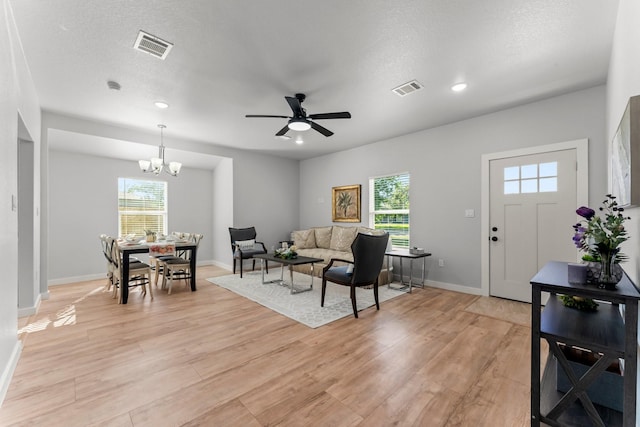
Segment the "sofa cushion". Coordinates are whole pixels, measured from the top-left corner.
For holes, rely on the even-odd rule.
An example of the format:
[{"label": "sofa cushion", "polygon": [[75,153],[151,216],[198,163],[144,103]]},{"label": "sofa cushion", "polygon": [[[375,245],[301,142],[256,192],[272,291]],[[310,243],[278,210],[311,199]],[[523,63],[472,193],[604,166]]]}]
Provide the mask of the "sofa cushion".
[{"label": "sofa cushion", "polygon": [[322,227],[314,228],[316,247],[325,249],[329,249],[331,240],[332,232],[333,227],[329,226],[330,227]]},{"label": "sofa cushion", "polygon": [[[310,257],[315,258],[322,258],[324,262],[318,263],[323,267],[329,263],[332,258],[342,259],[353,262],[353,255],[351,251],[337,251],[329,249],[316,248],[312,249],[303,249],[297,251],[300,256]],[[344,263],[337,262],[333,265],[344,265]]]},{"label": "sofa cushion", "polygon": [[357,227],[348,227],[334,226],[332,232],[330,244],[329,248],[334,250],[341,251],[351,251],[351,245],[356,237],[357,231]]},{"label": "sofa cushion", "polygon": [[293,231],[291,234],[291,239],[294,243],[295,246],[299,249],[310,249],[316,247],[315,233],[313,229],[303,230]]}]

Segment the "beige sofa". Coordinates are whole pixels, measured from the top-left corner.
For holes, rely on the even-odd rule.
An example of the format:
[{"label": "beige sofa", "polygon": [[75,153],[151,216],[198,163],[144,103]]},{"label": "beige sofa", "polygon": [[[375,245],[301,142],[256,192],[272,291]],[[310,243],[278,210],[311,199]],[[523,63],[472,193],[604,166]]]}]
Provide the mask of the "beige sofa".
[{"label": "beige sofa", "polygon": [[[323,258],[323,262],[314,264],[314,276],[321,277],[323,268],[329,263],[331,258],[338,258],[353,261],[353,255],[351,251],[351,245],[358,233],[378,235],[385,233],[379,230],[358,226],[344,227],[346,226],[326,226],[294,231],[291,234],[291,240],[297,248],[297,253],[301,256]],[[379,278],[379,284],[387,284],[389,273],[387,266],[387,260],[385,259]],[[310,274],[311,266],[307,264],[306,265],[294,266],[294,270],[306,274]],[[344,263],[334,263],[334,266],[340,265],[344,265]]]}]

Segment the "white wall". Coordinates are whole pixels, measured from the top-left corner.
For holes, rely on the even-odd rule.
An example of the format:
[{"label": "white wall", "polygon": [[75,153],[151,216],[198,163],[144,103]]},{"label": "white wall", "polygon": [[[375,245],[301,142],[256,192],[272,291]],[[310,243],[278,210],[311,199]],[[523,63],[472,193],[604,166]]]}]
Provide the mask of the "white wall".
[{"label": "white wall", "polygon": [[[630,97],[640,95],[640,56],[637,51],[640,44],[640,26],[638,22],[640,15],[640,2],[636,0],[620,0],[607,85],[607,123],[606,140],[610,142],[614,135]],[[627,223],[630,239],[622,247],[622,251],[629,256],[629,260],[624,265],[625,270],[636,284],[640,284],[640,207],[626,210],[632,220]]]},{"label": "white wall", "polygon": [[221,236],[213,241],[213,252],[216,265],[224,268],[231,269],[231,265],[232,259],[230,251],[230,240],[225,238],[228,234],[228,228],[233,222],[234,205],[233,198],[234,191],[233,178],[233,159],[226,158],[220,162],[213,172],[213,202],[215,214],[213,218],[213,229],[216,236]]},{"label": "white wall", "polygon": [[48,276],[50,284],[65,283],[84,280],[105,274],[105,260],[102,254],[98,236],[103,233],[118,237],[118,177],[124,177],[166,181],[168,185],[168,231],[195,232],[205,235],[198,250],[198,262],[211,261],[213,254],[212,232],[213,220],[213,173],[209,170],[183,168],[178,178],[164,174],[157,176],[142,173],[135,162],[68,152],[51,150],[49,154],[49,194],[51,202],[49,208],[49,269]]},{"label": "white wall", "polygon": [[[611,141],[615,133],[629,98],[640,94],[640,55],[638,55],[638,46],[640,46],[640,27],[637,22],[640,15],[640,2],[636,0],[620,0],[607,82],[607,98],[606,103],[607,109],[606,140]],[[624,269],[632,280],[638,285],[640,284],[640,207],[626,209],[627,214],[632,218],[626,225],[630,239],[622,245],[622,250],[628,257],[628,261],[624,265]],[[636,425],[640,425],[640,405],[637,405],[636,418]],[[639,373],[638,383],[640,388],[640,371]]]},{"label": "white wall", "polygon": [[[34,138],[34,155],[39,156],[39,143],[40,113],[38,100],[20,44],[9,1],[4,0],[0,2],[0,157],[4,163],[0,171],[0,256],[5,266],[0,281],[0,403],[3,399],[20,353],[20,345],[17,339],[18,263],[18,230],[17,211],[12,210],[12,198],[18,195],[17,176],[18,125],[20,118],[25,128]],[[36,170],[34,180],[39,182],[40,176]],[[39,200],[39,193],[35,193],[34,200]],[[41,249],[34,246],[34,253]],[[37,225],[34,232],[39,232]]]},{"label": "white wall", "polygon": [[[601,86],[400,137],[349,150],[304,161],[300,163],[300,209],[301,227],[331,225],[331,186],[362,184],[362,224],[368,224],[368,178],[407,171],[411,174],[410,200],[411,206],[411,245],[423,247],[431,253],[428,280],[473,288],[480,288],[481,267],[480,262],[480,196],[481,158],[482,154],[585,138],[589,138],[590,172],[590,198],[598,200],[606,193],[605,88]],[[476,218],[464,218],[464,209],[475,209]],[[441,268],[432,260],[443,259],[446,265]],[[567,239],[571,238],[571,224],[567,224]]]},{"label": "white wall", "polygon": [[[171,144],[177,149],[226,158],[206,177],[194,176],[195,170],[185,166],[177,178],[169,177],[169,230],[194,231],[197,227],[205,235],[197,259],[211,261],[226,267],[231,267],[228,227],[256,226],[258,238],[270,246],[287,237],[299,224],[299,207],[298,161],[191,141],[172,139]],[[47,218],[45,233],[48,239],[48,281],[52,284],[98,277],[104,270],[98,251],[94,254],[90,247],[99,249],[97,236],[102,233],[117,235],[117,215],[115,211],[116,188],[114,179],[120,176],[150,176],[140,173],[135,162],[50,150],[42,165],[48,169],[47,191],[44,196],[49,199],[48,208],[42,215]],[[138,131],[45,112],[43,126],[47,129],[55,129],[157,145],[157,137]],[[81,212],[74,216],[68,213],[74,210],[64,202],[71,191],[79,191],[94,208],[95,213]],[[68,253],[79,248],[89,249],[88,253],[70,261]],[[72,237],[66,234],[71,228],[84,236]],[[98,215],[100,219],[95,219],[89,215]]]}]

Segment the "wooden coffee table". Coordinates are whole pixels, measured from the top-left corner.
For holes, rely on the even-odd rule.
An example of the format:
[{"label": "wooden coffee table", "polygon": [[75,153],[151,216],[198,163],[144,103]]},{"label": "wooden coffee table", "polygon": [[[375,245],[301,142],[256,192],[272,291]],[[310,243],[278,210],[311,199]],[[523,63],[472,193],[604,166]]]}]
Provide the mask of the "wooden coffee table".
[{"label": "wooden coffee table", "polygon": [[[320,258],[316,258],[300,256],[292,259],[284,259],[277,257],[272,254],[258,254],[253,257],[261,260],[262,283],[265,284],[275,283],[286,287],[290,287],[291,291],[291,294],[294,294],[309,291],[313,289],[313,281],[314,263],[324,261]],[[292,266],[297,265],[302,265],[304,264],[311,264],[311,277],[310,286],[307,288],[298,288],[294,285],[293,276],[293,271]],[[265,262],[269,261],[279,263],[281,264],[281,275],[280,279],[265,281]],[[290,283],[288,284],[284,281],[283,274],[285,264],[289,267],[290,277]]]}]

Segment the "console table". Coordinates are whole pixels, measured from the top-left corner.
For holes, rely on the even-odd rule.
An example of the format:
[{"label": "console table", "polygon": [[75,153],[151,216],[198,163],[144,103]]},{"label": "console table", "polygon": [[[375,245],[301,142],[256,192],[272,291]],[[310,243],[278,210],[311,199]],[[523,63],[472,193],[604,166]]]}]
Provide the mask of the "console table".
[{"label": "console table", "polygon": [[[531,426],[540,426],[540,422],[553,426],[582,426],[587,425],[636,427],[638,302],[640,294],[626,273],[615,291],[599,289],[594,285],[569,284],[567,262],[548,262],[531,280],[532,290],[531,382]],[[620,358],[624,359],[623,394],[623,413],[591,403],[586,391],[589,386],[614,361]],[[580,379],[573,371],[558,343],[583,348],[600,355],[599,359]],[[566,307],[558,300],[557,294],[585,297],[601,301],[596,312],[585,312]],[[556,373],[554,360],[558,362],[558,368],[563,370],[573,386],[565,393],[556,391]],[[549,354],[542,379],[540,375],[540,360],[541,337],[549,343]],[[549,292],[551,295],[543,311],[541,308],[541,292]],[[583,405],[577,404],[578,399]]]}]

